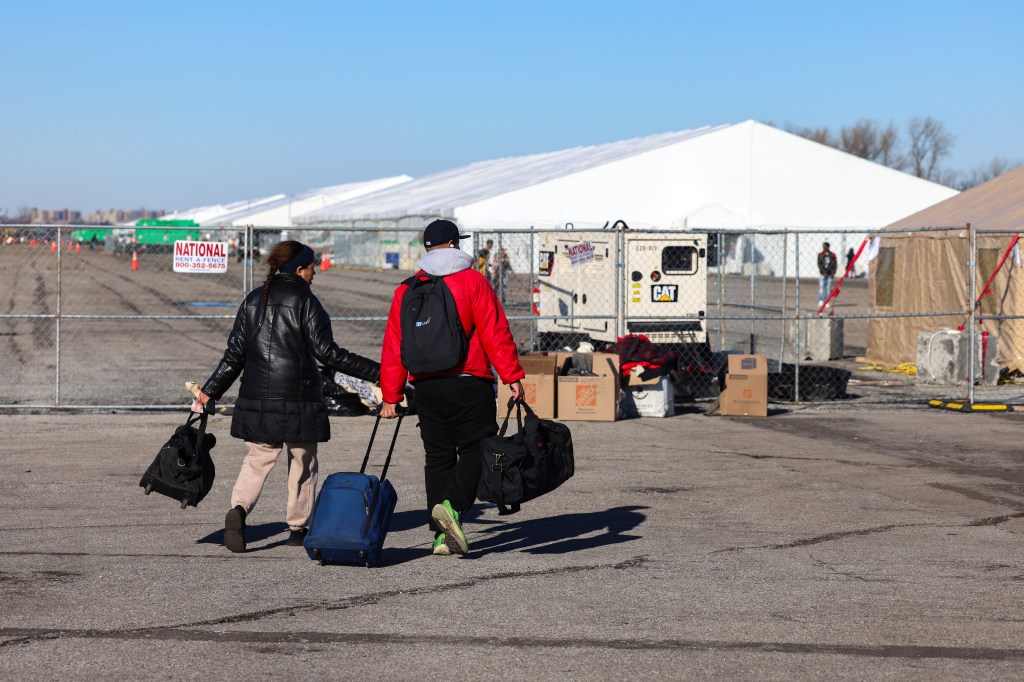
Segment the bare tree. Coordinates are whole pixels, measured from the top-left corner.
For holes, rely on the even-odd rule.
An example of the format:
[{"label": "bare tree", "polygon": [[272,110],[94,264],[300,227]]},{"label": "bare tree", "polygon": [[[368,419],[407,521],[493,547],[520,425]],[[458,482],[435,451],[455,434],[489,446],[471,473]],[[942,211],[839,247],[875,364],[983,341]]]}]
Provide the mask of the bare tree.
[{"label": "bare tree", "polygon": [[810,127],[800,126],[787,122],[784,127],[786,131],[813,141],[833,147],[837,146],[836,138],[829,128],[825,127],[814,128]]},{"label": "bare tree", "polygon": [[952,134],[946,131],[942,123],[930,117],[922,118],[914,117],[908,125],[909,145],[907,156],[908,168],[918,177],[933,180],[938,179],[939,171],[939,162],[949,154],[955,138]]},{"label": "bare tree", "polygon": [[1011,161],[1002,157],[996,156],[988,162],[977,166],[971,170],[964,180],[964,189],[981,184],[1001,175],[1021,165],[1022,161]]},{"label": "bare tree", "polygon": [[1022,161],[1011,161],[998,156],[985,163],[979,164],[969,171],[950,170],[940,171],[935,180],[939,183],[962,191],[981,184],[1001,175],[1019,166],[1024,165]]},{"label": "bare tree", "polygon": [[899,151],[899,133],[891,122],[884,129],[872,120],[863,119],[853,124],[843,127],[840,131],[838,148],[851,154],[895,168],[902,168],[905,162]]},{"label": "bare tree", "polygon": [[884,129],[880,130],[878,141],[878,149],[874,160],[889,167],[901,170],[906,169],[906,158],[900,151],[901,143],[898,132],[892,122]]},{"label": "bare tree", "polygon": [[25,205],[21,205],[16,208],[12,222],[19,224],[27,224],[31,222],[32,207]]}]

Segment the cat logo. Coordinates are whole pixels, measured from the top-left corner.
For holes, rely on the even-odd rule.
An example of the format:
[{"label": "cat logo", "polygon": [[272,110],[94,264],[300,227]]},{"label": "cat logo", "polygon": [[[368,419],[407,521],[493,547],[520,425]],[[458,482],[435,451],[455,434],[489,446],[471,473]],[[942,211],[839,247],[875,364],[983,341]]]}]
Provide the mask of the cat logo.
[{"label": "cat logo", "polygon": [[664,284],[660,285],[652,285],[651,290],[651,298],[652,302],[677,302],[679,286],[674,284]]}]

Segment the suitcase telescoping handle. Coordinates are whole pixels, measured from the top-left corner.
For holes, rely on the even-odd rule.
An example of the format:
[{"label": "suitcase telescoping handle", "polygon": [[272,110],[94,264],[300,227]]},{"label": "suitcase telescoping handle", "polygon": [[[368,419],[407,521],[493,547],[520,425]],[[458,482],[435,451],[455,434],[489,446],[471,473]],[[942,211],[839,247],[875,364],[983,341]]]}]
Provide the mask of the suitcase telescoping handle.
[{"label": "suitcase telescoping handle", "polygon": [[[386,477],[397,439],[398,434],[404,414],[399,412],[397,421],[392,438],[389,449],[377,486],[375,488],[369,505],[367,518],[363,528],[363,536],[367,535],[373,519],[373,510],[376,509],[377,500],[381,492],[382,484]],[[378,412],[371,436],[370,442],[365,456],[360,469],[360,474],[364,473],[368,462],[374,439],[382,418]]]},{"label": "suitcase telescoping handle", "polygon": [[[379,480],[385,480],[397,439],[398,434],[404,414],[399,412],[397,421],[392,438],[387,456]],[[378,414],[372,431],[370,440],[363,460],[360,469],[361,474],[365,473],[377,431],[381,422],[382,417]]]}]

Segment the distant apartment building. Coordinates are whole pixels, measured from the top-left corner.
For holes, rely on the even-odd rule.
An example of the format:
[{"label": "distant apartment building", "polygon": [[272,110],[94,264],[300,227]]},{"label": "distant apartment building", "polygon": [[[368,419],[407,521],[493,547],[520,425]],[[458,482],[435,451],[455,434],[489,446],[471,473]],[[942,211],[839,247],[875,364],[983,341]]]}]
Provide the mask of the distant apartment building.
[{"label": "distant apartment building", "polygon": [[113,225],[134,222],[141,219],[157,219],[168,212],[161,210],[134,209],[130,210],[113,209],[104,210],[99,210],[84,217],[84,224],[107,225]]},{"label": "distant apartment building", "polygon": [[32,207],[27,216],[29,224],[40,225],[79,224],[96,225],[114,225],[132,222],[142,219],[157,219],[168,212],[162,210],[132,209],[128,210],[120,209],[98,210],[93,213],[83,217],[82,212],[69,209],[59,209],[51,210]]},{"label": "distant apartment building", "polygon": [[81,211],[74,211],[70,209],[60,209],[52,210],[40,209],[33,207],[30,212],[29,221],[32,224],[65,224],[81,222],[82,216]]}]

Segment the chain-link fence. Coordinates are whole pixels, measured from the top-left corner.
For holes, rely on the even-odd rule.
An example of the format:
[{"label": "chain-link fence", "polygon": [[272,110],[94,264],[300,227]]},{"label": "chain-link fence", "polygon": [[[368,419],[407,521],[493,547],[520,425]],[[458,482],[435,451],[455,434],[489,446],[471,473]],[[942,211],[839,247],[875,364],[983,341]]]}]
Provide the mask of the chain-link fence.
[{"label": "chain-link fence", "polygon": [[[674,374],[685,398],[715,396],[728,353],[758,353],[769,358],[771,399],[812,401],[844,398],[852,375],[875,371],[880,381],[928,381],[966,387],[994,380],[991,374],[1019,375],[1022,364],[1016,333],[1024,314],[1015,234],[975,233],[963,227],[912,232],[794,231],[729,231],[533,230],[475,231],[466,247],[503,302],[520,350],[601,350],[627,334],[640,334],[676,354]],[[324,258],[313,288],[332,316],[337,342],[349,349],[377,360],[394,288],[414,272],[423,253],[420,231],[431,215],[412,219],[344,227],[262,228],[113,228],[4,226],[0,248],[0,331],[5,367],[0,406],[94,406],[148,407],[180,404],[185,379],[204,380],[219,359],[238,304],[266,276],[262,256],[283,237],[308,242]],[[176,269],[175,243],[218,244],[216,270]]]}]

